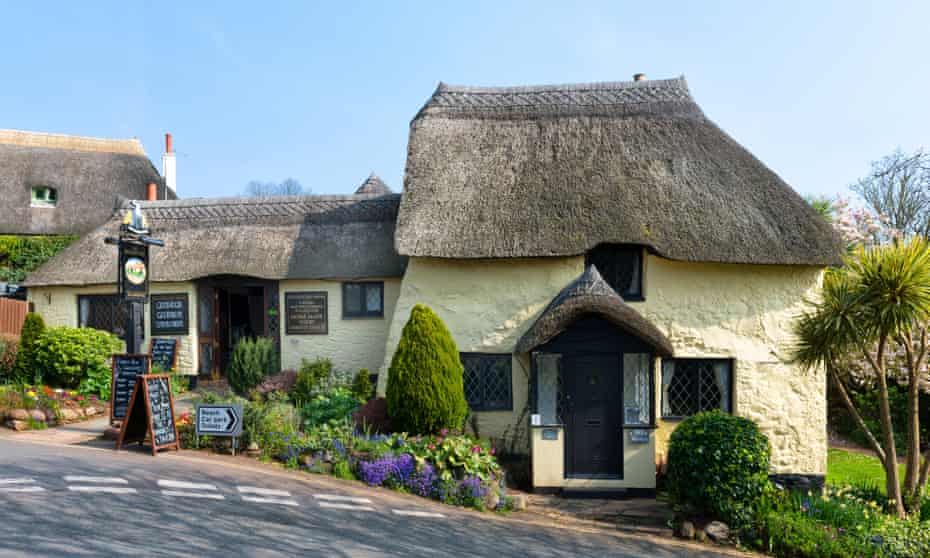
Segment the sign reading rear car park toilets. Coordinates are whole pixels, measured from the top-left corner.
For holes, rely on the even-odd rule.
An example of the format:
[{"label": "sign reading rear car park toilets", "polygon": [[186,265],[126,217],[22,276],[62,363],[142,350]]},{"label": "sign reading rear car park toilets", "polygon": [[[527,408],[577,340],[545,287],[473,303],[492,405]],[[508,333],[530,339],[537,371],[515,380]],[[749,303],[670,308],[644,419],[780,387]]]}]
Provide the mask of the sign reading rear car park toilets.
[{"label": "sign reading rear car park toilets", "polygon": [[197,436],[207,435],[216,436],[239,437],[242,433],[242,419],[243,409],[241,405],[197,405],[196,410],[196,432]]}]

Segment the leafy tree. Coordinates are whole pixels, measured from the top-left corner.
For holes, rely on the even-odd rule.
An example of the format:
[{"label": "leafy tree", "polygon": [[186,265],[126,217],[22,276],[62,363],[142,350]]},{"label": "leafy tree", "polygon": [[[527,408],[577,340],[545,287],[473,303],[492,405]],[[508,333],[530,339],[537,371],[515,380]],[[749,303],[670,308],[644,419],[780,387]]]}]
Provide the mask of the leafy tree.
[{"label": "leafy tree", "polygon": [[310,195],[311,191],[309,189],[305,190],[301,184],[295,178],[287,178],[279,183],[273,182],[264,182],[256,180],[250,181],[246,186],[245,191],[247,195],[257,197],[280,196],[287,196]]},{"label": "leafy tree", "polygon": [[416,434],[429,434],[438,432],[444,428],[457,429],[462,427],[468,411],[463,384],[463,368],[455,342],[442,320],[428,306],[417,304],[412,310],[408,321],[404,328],[389,369],[386,394],[389,415],[396,430]]},{"label": "leafy tree", "polygon": [[930,233],[930,153],[920,150],[913,153],[905,153],[898,148],[895,152],[877,161],[871,162],[871,172],[850,187],[856,192],[880,215],[886,216],[891,227],[906,234],[920,234],[926,236]]},{"label": "leafy tree", "polygon": [[230,386],[236,393],[245,394],[253,388],[260,384],[264,377],[278,372],[278,363],[276,350],[271,340],[263,337],[257,338],[244,338],[237,343],[232,352],[227,372],[227,378]]},{"label": "leafy tree", "polygon": [[807,196],[806,200],[813,210],[826,221],[831,224],[834,222],[835,210],[834,205],[830,198],[823,196]]},{"label": "leafy tree", "polygon": [[36,359],[37,341],[46,329],[44,321],[41,315],[31,312],[26,315],[21,331],[19,347],[14,368],[13,376],[17,381],[41,383],[41,374]]},{"label": "leafy tree", "polygon": [[[930,317],[930,245],[923,237],[917,236],[907,240],[869,248],[860,247],[847,258],[845,267],[828,271],[824,279],[821,300],[794,325],[799,342],[793,357],[807,368],[824,366],[852,418],[863,432],[871,448],[883,464],[886,475],[886,490],[899,516],[905,515],[905,503],[913,504],[926,485],[930,467],[930,451],[920,465],[919,386],[927,356],[927,322]],[[901,357],[907,378],[907,451],[905,479],[903,493],[900,483],[887,380],[889,375],[888,362],[895,352]],[[870,430],[849,394],[841,367],[851,353],[866,360],[878,396],[880,439]]]}]

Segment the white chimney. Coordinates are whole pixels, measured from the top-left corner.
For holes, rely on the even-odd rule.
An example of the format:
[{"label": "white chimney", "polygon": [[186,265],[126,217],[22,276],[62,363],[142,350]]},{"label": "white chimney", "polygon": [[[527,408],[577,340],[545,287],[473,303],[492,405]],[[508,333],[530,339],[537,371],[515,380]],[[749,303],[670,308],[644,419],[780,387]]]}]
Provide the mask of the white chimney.
[{"label": "white chimney", "polygon": [[173,148],[172,134],[166,132],[165,137],[165,152],[162,159],[162,172],[166,187],[166,198],[167,196],[167,189],[176,194],[176,157]]}]

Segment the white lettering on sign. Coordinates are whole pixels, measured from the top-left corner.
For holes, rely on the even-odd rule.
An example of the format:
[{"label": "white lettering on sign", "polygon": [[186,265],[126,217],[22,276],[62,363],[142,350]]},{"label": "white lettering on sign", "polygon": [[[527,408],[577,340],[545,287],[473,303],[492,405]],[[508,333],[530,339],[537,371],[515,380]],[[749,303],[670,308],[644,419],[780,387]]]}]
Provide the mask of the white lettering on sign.
[{"label": "white lettering on sign", "polygon": [[229,405],[224,406],[198,406],[196,410],[197,430],[198,434],[237,436],[241,435],[241,422],[242,410],[241,406]]}]

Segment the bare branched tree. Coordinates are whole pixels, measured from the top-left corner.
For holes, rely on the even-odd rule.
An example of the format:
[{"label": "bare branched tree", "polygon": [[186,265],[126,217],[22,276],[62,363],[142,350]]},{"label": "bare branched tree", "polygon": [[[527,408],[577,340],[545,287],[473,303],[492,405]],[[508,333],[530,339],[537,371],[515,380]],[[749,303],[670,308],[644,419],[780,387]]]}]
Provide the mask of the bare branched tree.
[{"label": "bare branched tree", "polygon": [[309,189],[305,190],[299,182],[293,178],[287,178],[279,183],[271,182],[264,182],[256,180],[250,181],[246,186],[245,193],[250,196],[260,197],[277,196],[285,196],[308,195],[311,193]]},{"label": "bare branched tree", "polygon": [[868,175],[852,185],[851,189],[861,195],[874,211],[888,219],[888,223],[892,228],[907,234],[920,234],[926,236],[930,231],[930,153],[920,149],[913,153],[905,153],[899,149],[893,153],[871,164],[871,171]]}]

